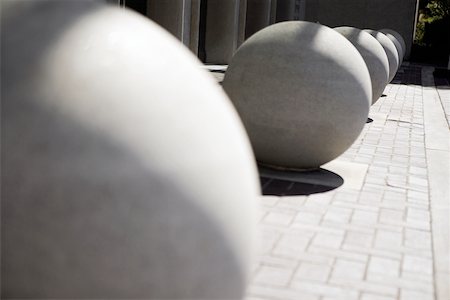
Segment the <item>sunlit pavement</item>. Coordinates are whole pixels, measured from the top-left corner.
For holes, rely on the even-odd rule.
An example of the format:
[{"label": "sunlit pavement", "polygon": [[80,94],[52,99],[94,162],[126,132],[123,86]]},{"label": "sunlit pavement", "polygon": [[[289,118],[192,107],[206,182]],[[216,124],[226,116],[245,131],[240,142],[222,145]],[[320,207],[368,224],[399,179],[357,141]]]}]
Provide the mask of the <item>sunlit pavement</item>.
[{"label": "sunlit pavement", "polygon": [[[259,254],[253,268],[251,282],[248,288],[247,300],[266,299],[295,300],[362,299],[449,300],[449,234],[450,170],[449,143],[450,89],[448,82],[435,86],[432,67],[404,63],[395,80],[385,90],[386,97],[380,98],[372,107],[369,116],[374,122],[367,123],[359,138],[348,151],[323,169],[342,177],[344,184],[325,193],[314,193],[307,196],[288,192],[296,183],[286,185],[279,189],[279,195],[287,194],[291,196],[265,196],[261,198],[262,209],[259,224],[261,234]],[[269,180],[263,180],[264,185],[270,185]]]}]

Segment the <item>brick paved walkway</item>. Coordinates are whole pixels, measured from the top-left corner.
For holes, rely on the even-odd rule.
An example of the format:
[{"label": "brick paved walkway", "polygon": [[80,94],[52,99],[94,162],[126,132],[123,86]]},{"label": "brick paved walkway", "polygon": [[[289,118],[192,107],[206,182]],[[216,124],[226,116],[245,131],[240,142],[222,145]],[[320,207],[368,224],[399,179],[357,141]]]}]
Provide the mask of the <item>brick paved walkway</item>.
[{"label": "brick paved walkway", "polygon": [[433,68],[404,64],[395,80],[384,90],[387,97],[383,97],[371,108],[370,117],[375,121],[367,124],[355,144],[337,160],[344,163],[367,166],[362,186],[355,188],[343,186],[328,192],[305,196],[263,196],[261,202],[263,206],[259,226],[261,233],[261,245],[258,259],[253,269],[252,281],[249,286],[247,300],[275,299],[284,300],[324,300],[333,299],[388,300],[392,299],[411,300],[449,300],[449,294],[449,193],[449,141],[448,120],[450,96],[448,86],[436,88],[433,81]]}]

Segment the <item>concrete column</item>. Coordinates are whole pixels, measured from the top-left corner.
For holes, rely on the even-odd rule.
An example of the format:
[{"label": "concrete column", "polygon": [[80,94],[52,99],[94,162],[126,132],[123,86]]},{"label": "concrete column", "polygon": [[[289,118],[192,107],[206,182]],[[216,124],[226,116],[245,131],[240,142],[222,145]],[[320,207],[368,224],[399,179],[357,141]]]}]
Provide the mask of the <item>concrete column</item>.
[{"label": "concrete column", "polygon": [[277,0],[276,21],[277,22],[287,21],[291,20],[295,20],[295,8],[296,0]]},{"label": "concrete column", "polygon": [[245,40],[245,31],[246,23],[247,11],[248,3],[247,5],[248,0],[240,0],[239,3],[239,12],[238,31],[238,48]]},{"label": "concrete column", "polygon": [[278,0],[271,0],[271,4],[270,19],[270,24],[272,24],[276,23],[277,4]]},{"label": "concrete column", "polygon": [[306,14],[306,0],[296,0],[295,7],[295,19],[298,20],[305,20]]},{"label": "concrete column", "polygon": [[203,1],[207,1],[206,14],[206,22],[204,47],[206,56],[204,61],[207,63],[220,64],[228,64],[237,48],[244,39],[245,16],[246,0],[201,0]]},{"label": "concrete column", "polygon": [[319,3],[318,1],[310,0],[305,0],[303,1],[307,2],[305,12],[305,20],[311,22],[317,22],[318,18]]},{"label": "concrete column", "polygon": [[258,31],[270,25],[271,23],[271,16],[272,0],[247,0],[247,14],[245,30],[245,37],[247,38],[249,37]]},{"label": "concrete column", "polygon": [[165,0],[147,0],[147,16],[170,32],[197,55],[198,49],[198,29],[200,10],[200,0],[173,0],[169,1]]},{"label": "concrete column", "polygon": [[184,43],[185,43],[187,37],[188,37],[187,33],[190,30],[186,30],[186,25],[187,13],[186,5],[190,5],[189,1],[181,0],[173,0],[169,1],[165,0],[147,0],[147,15],[153,20],[163,27],[175,36]]},{"label": "concrete column", "polygon": [[191,0],[191,11],[190,28],[189,47],[192,52],[196,55],[198,55],[199,45],[199,40],[200,20],[201,12],[200,10],[201,0]]},{"label": "concrete column", "polygon": [[305,20],[305,0],[271,0],[271,24],[278,22],[288,21],[293,20]]}]

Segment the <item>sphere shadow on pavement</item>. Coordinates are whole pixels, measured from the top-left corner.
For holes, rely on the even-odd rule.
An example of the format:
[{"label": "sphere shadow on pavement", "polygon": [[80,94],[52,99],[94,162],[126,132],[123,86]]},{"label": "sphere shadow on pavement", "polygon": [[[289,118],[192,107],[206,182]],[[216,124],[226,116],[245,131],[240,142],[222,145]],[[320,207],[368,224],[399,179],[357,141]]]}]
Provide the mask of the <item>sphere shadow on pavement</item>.
[{"label": "sphere shadow on pavement", "polygon": [[259,171],[263,195],[286,196],[308,195],[330,191],[343,185],[344,179],[339,175],[326,169],[320,168],[314,170],[300,171],[274,169],[259,165]]}]

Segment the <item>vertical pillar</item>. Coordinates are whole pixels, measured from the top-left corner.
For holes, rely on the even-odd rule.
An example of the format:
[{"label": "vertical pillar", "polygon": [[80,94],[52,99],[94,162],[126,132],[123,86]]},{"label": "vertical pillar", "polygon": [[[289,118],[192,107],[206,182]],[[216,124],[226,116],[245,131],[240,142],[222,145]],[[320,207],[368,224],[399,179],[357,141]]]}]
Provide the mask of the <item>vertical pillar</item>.
[{"label": "vertical pillar", "polygon": [[173,0],[169,1],[163,0],[147,0],[147,15],[153,20],[163,27],[184,43],[186,35],[184,31],[185,21],[185,7],[186,1],[182,0]]},{"label": "vertical pillar", "polygon": [[270,24],[272,24],[276,23],[276,17],[277,5],[277,1],[279,0],[271,0],[270,17]]},{"label": "vertical pillar", "polygon": [[276,22],[280,22],[284,21],[295,20],[295,8],[296,0],[277,0],[276,13]]},{"label": "vertical pillar", "polygon": [[272,21],[271,23],[287,21],[294,20],[304,20],[305,18],[306,0],[272,0]]},{"label": "vertical pillar", "polygon": [[191,0],[191,7],[190,30],[189,45],[188,45],[191,51],[197,56],[198,56],[199,48],[199,35],[201,11],[201,0]]},{"label": "vertical pillar", "polygon": [[319,1],[315,0],[305,0],[303,1],[307,2],[305,6],[306,6],[305,13],[305,20],[311,22],[317,22],[318,19]]},{"label": "vertical pillar", "polygon": [[200,11],[200,0],[147,0],[147,16],[170,32],[176,37],[185,45],[191,49],[196,55],[198,51],[198,27]]},{"label": "vertical pillar", "polygon": [[295,5],[295,20],[305,20],[306,14],[306,0],[296,0]]},{"label": "vertical pillar", "polygon": [[245,36],[246,20],[247,14],[248,0],[240,0],[239,3],[239,11],[238,30],[238,43],[237,47],[239,47],[245,40]]},{"label": "vertical pillar", "polygon": [[268,26],[272,23],[271,18],[272,0],[247,0],[247,14],[245,30],[245,37],[247,38],[249,37],[258,31]]},{"label": "vertical pillar", "polygon": [[237,48],[244,38],[245,16],[245,11],[243,11],[246,6],[246,0],[201,0],[203,1],[207,1],[206,10],[206,22],[204,47],[206,56],[205,63],[228,64]]}]

